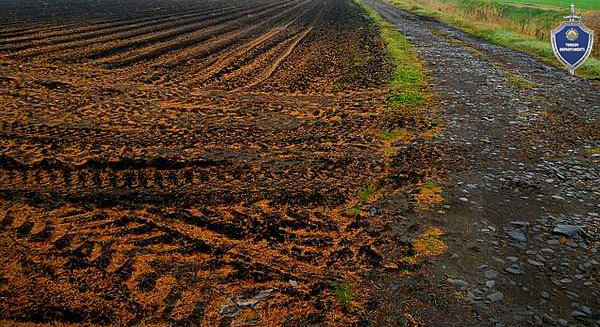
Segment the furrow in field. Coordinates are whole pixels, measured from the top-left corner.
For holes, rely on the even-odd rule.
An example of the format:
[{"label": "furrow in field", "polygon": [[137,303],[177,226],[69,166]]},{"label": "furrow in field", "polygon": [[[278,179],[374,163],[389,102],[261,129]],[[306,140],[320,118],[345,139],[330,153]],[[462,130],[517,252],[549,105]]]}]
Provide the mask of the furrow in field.
[{"label": "furrow in field", "polygon": [[[310,7],[286,21],[279,21],[285,19],[285,15],[295,9],[289,10],[260,23],[245,30],[233,32],[223,36],[214,42],[200,45],[197,47],[192,47],[188,50],[177,52],[156,64],[158,66],[171,68],[182,65],[186,66],[190,60],[194,61],[194,75],[199,76],[186,81],[196,80],[211,74],[227,68],[225,64],[229,63],[256,51],[262,52],[273,46],[272,42],[274,37],[281,37],[280,41],[285,40],[285,36],[280,35],[282,31],[287,29],[299,19],[318,4],[314,1]],[[249,42],[244,41],[248,39],[254,40]],[[305,5],[306,2],[297,6]],[[291,31],[284,31],[287,33]]]},{"label": "furrow in field", "polygon": [[[31,22],[26,23],[30,27],[16,29],[0,30],[0,38],[5,38],[21,36],[37,33],[48,32],[60,31],[71,28],[75,28],[81,25],[75,22],[71,23],[65,20],[61,24],[57,25],[47,24],[49,25],[40,25],[34,28],[31,27]],[[22,26],[25,22],[18,22],[14,25]]]},{"label": "furrow in field", "polygon": [[[66,58],[66,61],[72,62],[80,60],[84,58],[91,59],[97,59],[113,55],[127,50],[134,51],[133,49],[157,42],[163,42],[187,33],[193,32],[197,30],[231,21],[232,23],[243,19],[247,15],[251,15],[262,10],[276,6],[271,4],[249,9],[242,8],[231,12],[224,11],[215,14],[211,17],[210,15],[185,19],[181,21],[175,21],[143,28],[132,31],[109,35],[102,37],[73,42],[47,47],[38,48],[18,53],[18,56],[25,57],[39,55],[63,50],[74,49],[74,51],[62,53],[55,58]],[[87,50],[84,48],[90,46]]]},{"label": "furrow in field", "polygon": [[[283,31],[296,20],[295,19],[282,27],[276,27],[247,43],[243,43],[238,46],[213,54],[201,59],[199,62],[195,62],[191,69],[190,74],[195,77],[185,77],[179,75],[176,71],[169,79],[167,85],[171,85],[183,83],[188,86],[198,84],[202,81],[217,78],[232,71],[244,66],[253,58],[268,49],[285,42],[290,38],[290,31]],[[164,65],[169,68],[173,68],[180,64],[181,60],[175,61]]]},{"label": "furrow in field", "polygon": [[306,35],[312,31],[313,27],[308,27],[305,31],[295,38],[287,48],[284,53],[277,58],[270,66],[267,70],[262,73],[255,81],[239,89],[250,88],[261,83],[270,77],[283,61],[287,58]]},{"label": "furrow in field", "polygon": [[[190,73],[196,77],[191,79],[187,78],[185,82],[210,79],[215,76],[224,74],[231,70],[231,65],[237,63],[239,67],[244,65],[239,63],[250,53],[261,52],[269,48],[286,40],[287,36],[280,34],[287,34],[291,32],[288,29],[312,9],[308,7],[304,12],[281,24],[270,29],[265,33],[253,39],[249,42],[243,43],[236,47],[233,47],[226,51],[221,51],[213,56],[207,56],[207,60],[195,64]],[[192,54],[191,56],[179,57],[172,61],[164,62],[163,66],[170,68],[180,65],[185,61],[189,60],[198,59],[198,57]],[[315,8],[318,3],[314,2],[312,8]],[[169,82],[175,82],[172,78]],[[175,80],[182,81],[180,78]]]},{"label": "furrow in field", "polygon": [[[21,42],[32,46],[36,46],[48,44],[47,42],[59,42],[61,43],[76,40],[72,38],[85,38],[89,36],[98,36],[93,33],[115,33],[126,30],[152,25],[160,24],[161,23],[191,17],[202,17],[223,10],[236,7],[226,5],[208,10],[205,8],[197,9],[191,12],[179,13],[168,15],[154,16],[137,19],[124,18],[110,23],[95,24],[70,30],[64,29],[49,33],[43,33],[44,31],[37,32],[33,35],[24,36],[20,37],[4,38],[0,35],[0,45],[13,44]],[[33,42],[44,38],[45,42],[35,43]]]},{"label": "furrow in field", "polygon": [[[188,14],[180,14],[175,17],[171,17],[154,21],[146,22],[135,24],[125,23],[118,27],[102,29],[81,33],[74,33],[71,35],[47,38],[43,35],[41,40],[27,42],[15,44],[9,44],[10,42],[0,47],[3,50],[16,51],[34,48],[33,52],[39,52],[43,51],[38,47],[59,44],[63,45],[55,48],[61,49],[65,47],[64,44],[68,42],[68,46],[72,45],[76,41],[82,40],[96,42],[102,37],[108,35],[110,39],[119,39],[133,35],[140,35],[154,32],[163,28],[167,28],[175,26],[181,26],[188,23],[192,23],[207,17],[211,17],[213,10],[207,13],[201,12],[191,15],[190,19]],[[48,50],[53,50],[53,48],[44,48]],[[183,18],[182,22],[177,20]],[[26,55],[26,52],[22,54]]]},{"label": "furrow in field", "polygon": [[[184,7],[183,2],[176,3],[162,2],[160,4],[168,4],[168,6],[161,6],[154,8],[141,10],[134,2],[128,3],[116,2],[112,5],[106,2],[102,2],[103,7],[96,9],[92,7],[87,10],[81,9],[85,16],[78,16],[78,12],[69,12],[68,16],[49,13],[42,18],[36,18],[29,15],[12,24],[21,25],[27,25],[27,28],[3,30],[0,27],[0,39],[15,38],[29,36],[31,38],[36,38],[47,37],[47,35],[39,35],[41,27],[52,27],[72,22],[74,26],[80,27],[73,30],[61,30],[58,28],[53,28],[49,31],[51,36],[69,35],[93,29],[115,27],[125,24],[132,24],[144,21],[148,21],[153,18],[158,19],[171,16],[175,14],[190,14],[199,10],[214,10],[220,8],[225,8],[237,5],[209,2],[200,2],[202,3],[189,2]],[[264,1],[256,1],[254,4],[264,3]],[[119,11],[114,11],[115,6],[119,8]],[[37,29],[32,26],[38,25]]]},{"label": "furrow in field", "polygon": [[[46,32],[50,33],[63,32],[65,29],[73,27],[75,29],[82,28],[81,18],[73,17],[70,18],[64,17],[59,20],[57,19],[55,23],[47,20],[41,21],[37,21],[34,19],[25,19],[13,22],[11,25],[21,26],[25,25],[28,27],[22,28],[14,28],[10,29],[7,25],[0,28],[0,39],[14,38]],[[115,22],[121,20],[131,19],[131,16],[123,16],[108,18],[104,15],[98,15],[98,17],[86,20],[86,23],[95,25],[100,24],[105,24]]]},{"label": "furrow in field", "polygon": [[[264,70],[264,66],[268,66],[276,55],[272,54],[283,52],[286,47],[301,33],[297,28],[293,28],[267,41],[259,47],[244,54],[232,63],[217,70],[211,70],[185,82],[188,87],[202,87],[212,89],[227,89],[234,88],[246,85],[252,77],[253,73]],[[220,67],[220,61],[215,61],[212,66]]]},{"label": "furrow in field", "polygon": [[189,85],[201,86],[220,89],[224,88],[228,89],[235,88],[242,89],[246,87],[253,86],[270,77],[271,75],[279,65],[283,61],[291,54],[296,47],[312,29],[316,21],[320,19],[323,9],[322,5],[320,2],[319,5],[309,10],[302,15],[296,18],[303,18],[298,24],[294,24],[293,28],[285,27],[285,37],[277,42],[260,47],[259,51],[253,51],[244,56],[239,58],[233,65],[227,66],[215,73],[209,75],[204,74],[189,81]]},{"label": "furrow in field", "polygon": [[[244,18],[235,24],[231,22],[178,38],[172,41],[163,43],[159,46],[153,45],[149,47],[142,48],[134,54],[127,53],[122,56],[110,58],[100,63],[107,64],[112,67],[123,67],[144,60],[154,59],[172,51],[184,49],[188,48],[202,42],[212,39],[216,36],[221,36],[214,41],[208,43],[197,51],[207,55],[223,49],[232,44],[241,37],[245,37],[250,35],[267,24],[275,22],[291,12],[312,0],[307,0],[298,4],[289,4],[287,9],[273,16],[268,16],[281,9],[277,7],[268,10],[260,12],[250,17]],[[266,18],[266,20],[258,24],[245,28],[243,26],[260,20]]]}]

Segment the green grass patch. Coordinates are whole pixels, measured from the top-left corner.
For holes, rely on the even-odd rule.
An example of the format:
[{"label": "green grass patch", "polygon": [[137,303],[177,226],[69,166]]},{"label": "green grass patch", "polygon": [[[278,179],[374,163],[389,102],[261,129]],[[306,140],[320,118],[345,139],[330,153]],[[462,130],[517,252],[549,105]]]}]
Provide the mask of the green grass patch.
[{"label": "green grass patch", "polygon": [[405,105],[414,107],[415,106],[421,105],[425,103],[425,99],[421,93],[409,92],[402,92],[393,94],[388,98],[388,102],[394,105]]},{"label": "green grass patch", "polygon": [[381,138],[385,141],[392,141],[396,140],[399,136],[403,136],[406,132],[402,130],[385,130],[381,131]]},{"label": "green grass patch", "polygon": [[360,189],[358,194],[360,202],[363,203],[363,204],[368,202],[370,196],[376,193],[375,189],[369,186],[366,186]]},{"label": "green grass patch", "polygon": [[358,203],[352,208],[345,211],[346,214],[352,216],[357,216],[361,214],[362,212],[363,206],[369,202],[369,198],[376,193],[376,189],[368,185],[363,187],[358,191]]},{"label": "green grass patch", "polygon": [[415,107],[424,104],[425,100],[422,90],[425,83],[425,76],[416,54],[411,45],[402,34],[398,33],[395,27],[384,19],[371,8],[361,1],[355,0],[367,13],[371,17],[378,27],[389,56],[391,58],[394,68],[388,83],[393,92],[388,99],[388,104],[392,106]]},{"label": "green grass patch", "polygon": [[[559,9],[569,8],[571,3],[576,5],[576,9],[591,10],[600,10],[600,1],[594,0],[579,0],[575,1],[571,0],[502,0],[498,2],[506,3],[510,3],[519,6],[532,7],[549,8],[561,8]],[[490,0],[490,2],[495,2],[494,0]]]},{"label": "green grass patch", "polygon": [[507,71],[504,72],[507,77],[508,81],[508,83],[522,89],[532,89],[536,86],[533,83],[522,77],[518,75],[516,75]]},{"label": "green grass patch", "polygon": [[346,307],[350,307],[351,303],[354,298],[353,288],[355,287],[354,283],[348,281],[344,281],[343,283],[335,285],[334,288],[336,296],[337,301],[341,306]]},{"label": "green grass patch", "polygon": [[426,188],[437,188],[441,187],[441,184],[437,182],[429,180],[426,180],[421,187]]},{"label": "green grass patch", "polygon": [[357,216],[361,214],[362,210],[362,205],[358,205],[354,207],[345,211],[347,215],[352,216]]},{"label": "green grass patch", "polygon": [[408,131],[404,129],[396,129],[392,130],[384,130],[380,132],[380,137],[381,139],[384,143],[388,143],[390,146],[397,142],[409,142],[413,140],[414,136]]},{"label": "green grass patch", "polygon": [[600,155],[600,148],[590,148],[585,150],[587,154],[591,156],[592,155]]}]

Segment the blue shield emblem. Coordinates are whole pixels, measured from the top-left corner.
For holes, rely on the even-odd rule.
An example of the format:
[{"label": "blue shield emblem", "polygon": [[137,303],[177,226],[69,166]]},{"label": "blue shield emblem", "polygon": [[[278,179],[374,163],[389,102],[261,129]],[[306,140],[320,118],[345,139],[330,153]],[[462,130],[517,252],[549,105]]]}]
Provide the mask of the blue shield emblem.
[{"label": "blue shield emblem", "polygon": [[565,21],[557,28],[551,31],[551,40],[554,53],[558,60],[570,70],[571,74],[574,74],[574,70],[580,66],[589,56],[592,50],[594,31],[584,26],[581,21],[575,21],[580,16],[574,16],[574,8],[572,5],[571,10],[571,16],[564,17],[571,20]]}]

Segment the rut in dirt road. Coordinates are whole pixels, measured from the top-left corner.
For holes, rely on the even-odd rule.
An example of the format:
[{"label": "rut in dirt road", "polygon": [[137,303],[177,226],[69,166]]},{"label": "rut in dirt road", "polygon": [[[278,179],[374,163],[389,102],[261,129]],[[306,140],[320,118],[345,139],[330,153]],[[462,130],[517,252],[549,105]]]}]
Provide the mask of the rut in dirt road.
[{"label": "rut in dirt road", "polygon": [[[531,325],[600,326],[600,286],[597,276],[599,267],[600,214],[600,89],[597,83],[568,75],[566,71],[548,65],[520,52],[493,45],[435,21],[406,12],[386,3],[369,0],[366,2],[405,35],[414,46],[432,77],[430,90],[438,96],[434,101],[445,121],[445,129],[439,133],[438,144],[462,150],[457,155],[463,162],[451,171],[447,185],[449,197],[445,215],[435,215],[432,220],[449,230],[450,254],[435,263],[432,273],[440,283],[445,283],[446,276],[453,277],[452,283],[463,290],[464,304],[474,314],[471,318],[464,316],[460,320],[445,316],[431,316],[426,309],[412,308],[414,314],[433,326],[527,326]],[[558,225],[577,225],[572,235],[566,235]]]}]

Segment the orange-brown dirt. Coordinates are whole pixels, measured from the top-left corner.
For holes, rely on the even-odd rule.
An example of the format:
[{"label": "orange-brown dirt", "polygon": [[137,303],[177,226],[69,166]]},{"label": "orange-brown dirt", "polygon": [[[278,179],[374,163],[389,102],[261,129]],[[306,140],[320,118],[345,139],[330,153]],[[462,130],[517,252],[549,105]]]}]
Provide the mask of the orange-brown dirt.
[{"label": "orange-brown dirt", "polygon": [[[386,168],[379,132],[414,123],[384,113],[387,91],[384,84],[392,69],[375,27],[351,0],[253,0],[244,2],[165,0],[50,1],[21,0],[0,2],[0,100],[0,315],[4,325],[18,325],[209,326],[344,326],[359,325],[367,316],[369,293],[361,284],[370,271],[386,269],[416,269],[412,244],[395,240],[392,215],[416,207],[403,195],[406,188],[422,182],[431,172],[428,165],[440,156],[433,147],[418,142],[402,146]],[[380,215],[368,215],[366,202],[360,215],[346,212],[357,204],[359,190],[367,185],[397,193],[393,196],[372,196],[370,200],[390,204]],[[350,305],[342,305],[336,297],[336,285],[356,285]]]}]

